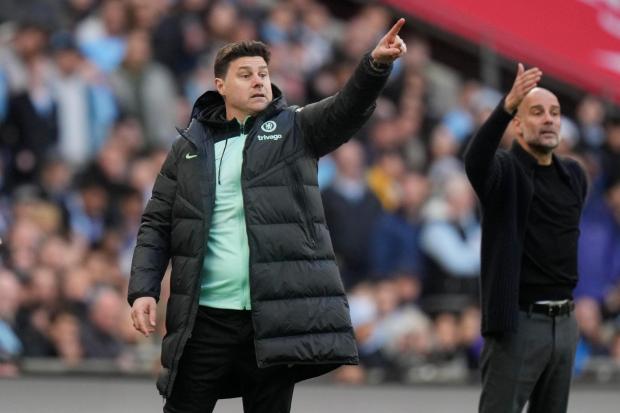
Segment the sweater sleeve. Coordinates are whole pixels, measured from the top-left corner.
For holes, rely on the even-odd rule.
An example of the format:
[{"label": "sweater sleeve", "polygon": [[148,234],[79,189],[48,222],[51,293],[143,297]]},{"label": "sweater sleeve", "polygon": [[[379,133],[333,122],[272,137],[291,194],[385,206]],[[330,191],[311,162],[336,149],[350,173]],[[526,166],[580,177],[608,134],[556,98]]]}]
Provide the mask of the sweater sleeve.
[{"label": "sweater sleeve", "polygon": [[464,156],[465,169],[468,177],[474,189],[481,200],[501,177],[501,169],[498,161],[495,155],[504,133],[513,116],[504,110],[504,100],[503,98],[489,117],[482,125],[472,139],[468,146]]}]

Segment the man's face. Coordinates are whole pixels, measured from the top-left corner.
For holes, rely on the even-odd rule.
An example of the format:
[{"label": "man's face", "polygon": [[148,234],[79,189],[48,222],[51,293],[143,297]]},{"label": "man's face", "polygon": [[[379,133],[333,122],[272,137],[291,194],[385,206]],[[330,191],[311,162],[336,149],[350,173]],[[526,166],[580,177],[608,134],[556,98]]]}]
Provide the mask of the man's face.
[{"label": "man's face", "polygon": [[549,91],[539,88],[535,88],[522,101],[515,119],[515,126],[520,142],[525,144],[533,151],[546,154],[551,152],[559,145],[560,139],[560,120],[561,116],[560,107],[557,97]]},{"label": "man's face", "polygon": [[241,57],[230,62],[229,66],[224,78],[216,78],[215,81],[218,92],[223,96],[226,103],[227,114],[234,116],[238,115],[242,116],[253,115],[260,112],[266,108],[273,99],[270,79],[267,65],[264,59],[258,55],[251,57]]},{"label": "man's face", "polygon": [[76,72],[79,68],[82,62],[81,57],[79,53],[73,50],[61,50],[56,53],[55,58],[57,66],[63,74],[70,75]]}]

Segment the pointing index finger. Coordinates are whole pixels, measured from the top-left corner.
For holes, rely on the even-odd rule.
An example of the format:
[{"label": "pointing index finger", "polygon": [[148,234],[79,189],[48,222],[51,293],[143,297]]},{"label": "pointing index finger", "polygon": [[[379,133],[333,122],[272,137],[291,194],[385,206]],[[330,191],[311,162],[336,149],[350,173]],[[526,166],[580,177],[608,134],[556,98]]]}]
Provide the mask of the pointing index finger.
[{"label": "pointing index finger", "polygon": [[400,18],[392,27],[388,33],[387,36],[390,37],[394,37],[398,34],[400,30],[403,26],[405,22],[405,20],[404,18]]}]

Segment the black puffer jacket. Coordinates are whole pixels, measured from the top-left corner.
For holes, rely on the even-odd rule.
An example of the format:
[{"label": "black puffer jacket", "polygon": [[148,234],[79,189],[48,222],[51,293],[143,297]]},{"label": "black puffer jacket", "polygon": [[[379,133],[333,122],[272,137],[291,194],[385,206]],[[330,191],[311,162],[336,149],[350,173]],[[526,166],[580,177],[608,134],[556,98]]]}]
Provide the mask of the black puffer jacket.
[{"label": "black puffer jacket", "polygon": [[[170,395],[183,349],[192,330],[198,306],[200,275],[214,206],[215,176],[214,142],[243,133],[248,134],[243,154],[242,187],[249,244],[251,300],[257,362],[259,367],[283,364],[294,365],[298,380],[318,375],[339,365],[357,363],[358,357],[345,294],[336,264],[317,183],[317,164],[319,157],[338,147],[360,128],[372,113],[376,99],[390,71],[375,71],[366,55],[342,91],[336,95],[303,108],[288,107],[278,90],[274,87],[274,101],[261,113],[247,121],[242,130],[236,121],[225,121],[224,100],[215,92],[206,92],[195,104],[190,125],[175,142],[156,181],[151,198],[144,212],[133,259],[128,298],[130,305],[140,296],[159,297],[161,281],[169,260],[172,259],[171,293],[167,308],[166,329],[161,358],[163,368],[158,383],[159,392],[166,397]],[[232,388],[221,397],[238,396],[238,389]]]}]

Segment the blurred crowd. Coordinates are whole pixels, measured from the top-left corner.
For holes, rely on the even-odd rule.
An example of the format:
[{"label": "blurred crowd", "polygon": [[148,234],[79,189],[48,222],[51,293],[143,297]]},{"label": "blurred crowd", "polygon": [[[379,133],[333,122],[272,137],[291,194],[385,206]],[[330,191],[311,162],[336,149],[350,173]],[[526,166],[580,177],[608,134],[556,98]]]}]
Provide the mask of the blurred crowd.
[{"label": "blurred crowd", "polygon": [[[160,299],[157,333],[145,339],[133,330],[125,297],[131,259],[141,215],[162,162],[176,135],[174,126],[186,127],[194,99],[213,86],[212,62],[217,49],[231,40],[261,39],[272,48],[271,81],[282,88],[289,104],[302,105],[336,93],[344,84],[363,54],[371,49],[396,17],[387,9],[377,5],[357,5],[347,20],[338,19],[326,0],[20,0],[6,0],[0,8],[0,376],[16,375],[27,358],[53,358],[72,368],[86,361],[107,359],[125,371],[157,367],[167,292],[167,274]],[[363,364],[338,370],[337,379],[348,382],[460,380],[476,371],[482,343],[478,299],[480,225],[475,196],[464,174],[461,157],[469,139],[501,99],[501,93],[433,59],[428,40],[404,30],[409,52],[396,65],[371,121],[350,142],[320,161],[319,176],[328,223],[347,292]],[[585,96],[572,116],[563,118],[561,154],[581,160],[591,179],[590,197],[582,219],[579,258],[581,280],[575,294],[577,316],[582,334],[576,364],[577,374],[587,374],[589,365],[601,357],[620,368],[620,119],[597,97]],[[501,146],[508,149],[514,135],[508,130]]]}]

